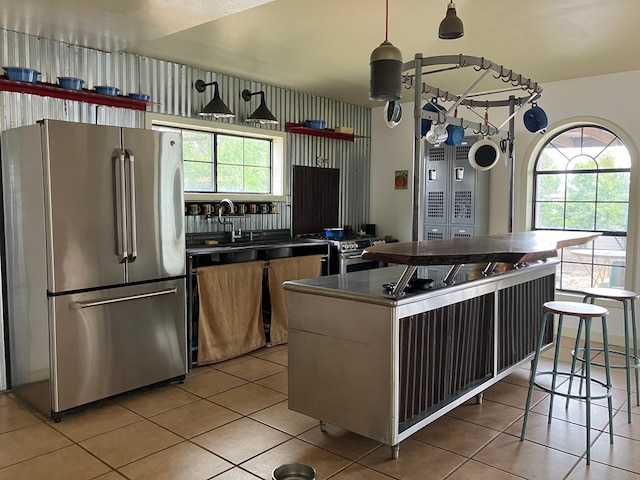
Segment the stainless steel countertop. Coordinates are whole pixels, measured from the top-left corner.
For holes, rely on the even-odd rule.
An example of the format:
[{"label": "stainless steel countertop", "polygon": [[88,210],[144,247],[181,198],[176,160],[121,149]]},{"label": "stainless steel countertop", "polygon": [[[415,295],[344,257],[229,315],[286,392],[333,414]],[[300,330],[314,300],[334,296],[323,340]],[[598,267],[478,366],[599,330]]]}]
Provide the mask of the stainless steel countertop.
[{"label": "stainless steel countertop", "polygon": [[394,307],[454,293],[459,290],[485,285],[496,281],[531,271],[543,266],[556,265],[558,260],[551,260],[500,273],[495,273],[488,277],[482,276],[481,271],[476,265],[464,265],[457,274],[453,285],[445,285],[442,281],[451,267],[444,266],[423,267],[421,278],[431,278],[435,280],[434,287],[427,290],[406,291],[402,296],[396,297],[388,293],[382,285],[398,281],[405,269],[406,265],[399,265],[382,268],[321,277],[317,278],[288,281],[283,284],[284,289],[293,292],[306,293],[353,300]]}]

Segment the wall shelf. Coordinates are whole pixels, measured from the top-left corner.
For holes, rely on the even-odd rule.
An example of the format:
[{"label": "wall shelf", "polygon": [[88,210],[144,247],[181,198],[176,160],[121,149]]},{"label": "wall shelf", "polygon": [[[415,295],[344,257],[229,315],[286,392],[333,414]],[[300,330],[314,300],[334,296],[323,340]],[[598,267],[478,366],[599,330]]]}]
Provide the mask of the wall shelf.
[{"label": "wall shelf", "polygon": [[63,88],[56,84],[39,82],[33,83],[9,80],[4,76],[0,76],[0,91],[6,91],[65,99],[66,100],[80,101],[90,103],[101,105],[139,110],[145,111],[147,106],[148,102],[133,99],[127,96],[118,95],[116,96],[102,95],[86,89],[80,90],[72,90]]},{"label": "wall shelf", "polygon": [[349,141],[353,142],[355,138],[364,138],[366,137],[352,134],[338,133],[331,129],[326,128],[324,129],[320,129],[310,128],[298,123],[286,122],[285,125],[285,131],[289,133],[301,134],[320,137]]}]

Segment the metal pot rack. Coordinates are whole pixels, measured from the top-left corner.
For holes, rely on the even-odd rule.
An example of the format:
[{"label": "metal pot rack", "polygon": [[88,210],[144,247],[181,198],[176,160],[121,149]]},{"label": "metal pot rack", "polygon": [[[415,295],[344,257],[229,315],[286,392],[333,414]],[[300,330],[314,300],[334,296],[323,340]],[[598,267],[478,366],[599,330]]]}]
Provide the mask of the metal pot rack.
[{"label": "metal pot rack", "polygon": [[[447,123],[469,129],[482,136],[499,135],[505,139],[509,173],[509,206],[508,231],[512,232],[512,225],[514,198],[514,140],[515,116],[520,110],[541,97],[542,87],[536,82],[485,58],[465,55],[448,55],[424,57],[418,52],[413,61],[403,63],[403,82],[406,88],[414,88],[414,164],[413,217],[412,240],[418,242],[421,219],[417,207],[423,197],[424,155],[421,134],[421,124],[423,119],[428,119],[437,124]],[[446,71],[462,69],[471,67],[478,72],[482,72],[466,91],[458,95],[424,82],[423,76]],[[460,105],[468,107],[475,114],[474,108],[480,108],[486,111],[482,122],[475,122],[451,115]],[[475,90],[491,73],[494,79],[510,84],[509,88],[471,95]],[[445,111],[427,111],[422,109],[423,95],[431,95],[431,100],[436,99],[454,103]],[[488,110],[495,107],[508,107],[508,117],[497,127],[488,121]],[[398,287],[391,293],[396,295],[401,292],[415,270],[412,266],[408,266],[397,283]],[[518,97],[512,93],[505,99],[494,99],[497,94],[522,90],[525,94]],[[447,277],[448,282],[453,283],[453,277],[462,265],[454,265]],[[474,98],[481,95],[492,96],[492,100],[478,100]],[[423,72],[424,67],[438,67],[442,67]],[[490,275],[492,271],[487,271],[484,275]],[[501,129],[508,124],[508,130]]]},{"label": "metal pot rack", "polygon": [[[499,135],[508,138],[513,138],[513,132],[501,130],[518,112],[528,104],[534,102],[541,97],[542,87],[536,82],[513,71],[484,58],[465,55],[449,55],[424,57],[418,52],[413,62],[408,62],[403,65],[403,72],[414,72],[403,75],[403,82],[406,88],[413,88],[415,92],[416,104],[416,118],[430,120],[436,124],[446,123],[460,126],[484,136],[491,135]],[[423,76],[446,71],[462,69],[472,67],[479,72],[483,72],[464,93],[458,95],[423,82]],[[502,124],[496,127],[490,123],[472,122],[460,117],[455,117],[450,114],[460,105],[466,106],[472,109],[477,108],[483,108],[487,110],[493,107],[514,107],[509,116]],[[483,100],[476,100],[469,97],[480,83],[492,73],[494,78],[510,84],[513,88],[509,88],[505,90],[488,92],[487,96],[515,90],[524,90],[528,94],[519,98],[513,95],[505,99]],[[455,102],[444,112],[434,112],[422,110],[422,94],[446,101]],[[423,71],[423,67],[442,66],[446,67],[428,71]],[[420,90],[414,87],[421,85]]]}]

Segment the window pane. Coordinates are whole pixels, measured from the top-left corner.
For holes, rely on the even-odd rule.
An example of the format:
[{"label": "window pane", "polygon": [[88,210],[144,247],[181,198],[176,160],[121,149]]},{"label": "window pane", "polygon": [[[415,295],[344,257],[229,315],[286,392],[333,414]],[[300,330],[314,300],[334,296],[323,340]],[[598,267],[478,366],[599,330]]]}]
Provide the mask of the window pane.
[{"label": "window pane", "polygon": [[631,164],[630,156],[628,150],[623,146],[619,140],[602,151],[600,155],[596,158],[601,169],[606,168],[630,168]]},{"label": "window pane", "polygon": [[582,230],[593,231],[595,227],[595,203],[567,203],[566,207],[565,228],[569,230]]},{"label": "window pane", "polygon": [[596,193],[597,177],[595,173],[582,173],[580,174],[568,174],[567,178],[566,195],[567,201],[596,201]]},{"label": "window pane", "polygon": [[598,201],[616,201],[627,202],[629,197],[630,173],[626,172],[622,172],[620,173],[600,173],[598,179],[598,193],[597,197]]},{"label": "window pane", "polygon": [[598,202],[597,207],[596,230],[602,231],[621,232],[627,232],[628,216],[628,203],[610,203]]},{"label": "window pane", "polygon": [[270,189],[270,169],[258,167],[245,167],[245,191],[253,193],[269,193]]},{"label": "window pane", "polygon": [[200,162],[184,161],[184,187],[185,191],[198,192],[202,192],[213,191],[213,164]]},{"label": "window pane", "polygon": [[565,170],[567,162],[567,158],[562,155],[558,150],[552,146],[548,146],[542,151],[536,167],[537,171],[548,171]]},{"label": "window pane", "polygon": [[213,162],[212,153],[212,135],[208,133],[203,133],[185,130],[183,132],[183,157],[185,161],[192,160],[192,161]]},{"label": "window pane", "polygon": [[578,127],[567,130],[561,133],[550,141],[548,144],[558,149],[571,148],[581,148],[582,142],[582,127]]},{"label": "window pane", "polygon": [[270,154],[271,146],[269,141],[256,139],[246,139],[244,145],[244,161],[245,165],[268,167],[270,166]]},{"label": "window pane", "polygon": [[567,170],[592,170],[597,169],[598,166],[596,162],[591,156],[578,154],[572,149],[567,149],[563,152],[571,159],[567,166]]},{"label": "window pane", "polygon": [[536,204],[535,224],[538,229],[564,229],[564,203],[551,203],[541,202]]},{"label": "window pane", "polygon": [[574,263],[564,259],[558,269],[560,272],[557,287],[564,290],[580,290],[592,287],[593,269],[592,264],[588,262],[582,263]]},{"label": "window pane", "polygon": [[583,142],[585,148],[599,148],[600,150],[617,140],[617,137],[611,132],[599,127],[591,126],[586,126],[582,128]]},{"label": "window pane", "polygon": [[218,165],[217,170],[217,183],[218,191],[223,192],[243,192],[243,170],[242,166],[230,165]]},{"label": "window pane", "polygon": [[217,135],[217,162],[221,164],[229,164],[242,165],[243,161],[243,148],[244,138],[222,135]]},{"label": "window pane", "polygon": [[564,201],[566,174],[546,174],[537,176],[536,199],[542,201]]}]

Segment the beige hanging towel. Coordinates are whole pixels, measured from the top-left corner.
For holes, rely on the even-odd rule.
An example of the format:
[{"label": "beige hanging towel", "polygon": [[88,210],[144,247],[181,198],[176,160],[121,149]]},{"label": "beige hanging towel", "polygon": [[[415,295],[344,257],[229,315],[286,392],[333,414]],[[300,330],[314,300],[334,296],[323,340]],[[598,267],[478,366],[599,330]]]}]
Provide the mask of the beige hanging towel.
[{"label": "beige hanging towel", "polygon": [[270,260],[268,275],[271,305],[271,316],[270,339],[272,345],[282,344],[288,342],[288,304],[286,294],[282,286],[283,282],[291,280],[296,280],[308,278],[315,278],[321,276],[321,267],[322,255],[311,255]]},{"label": "beige hanging towel", "polygon": [[239,356],[264,346],[266,342],[262,316],[262,279],[264,262],[259,261],[198,268],[197,273],[199,299],[198,340],[197,363],[201,365],[222,361]]}]

